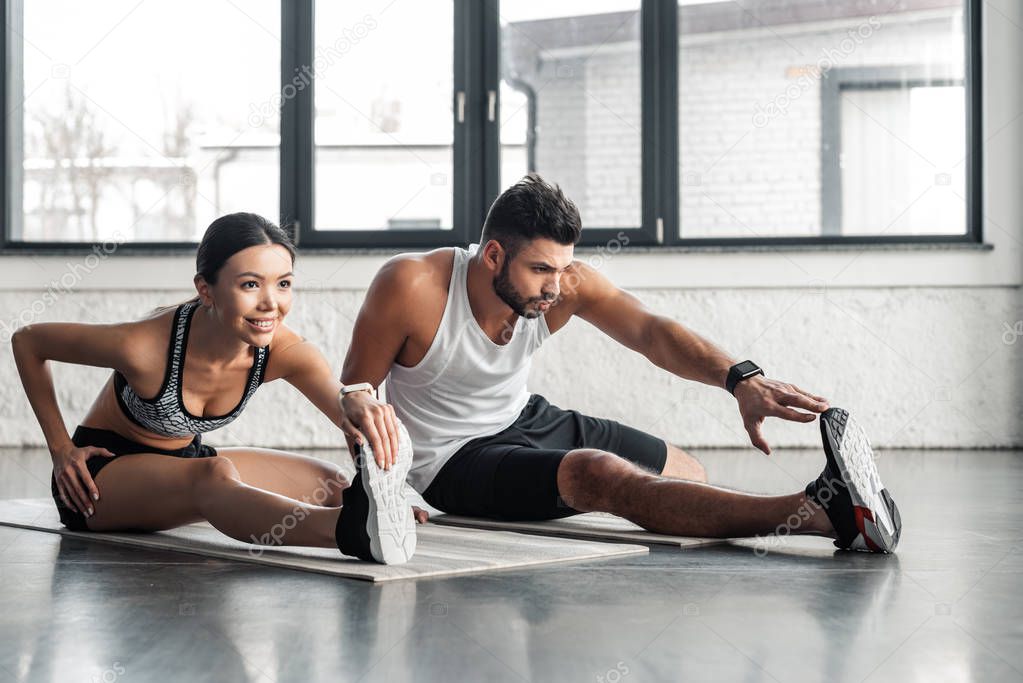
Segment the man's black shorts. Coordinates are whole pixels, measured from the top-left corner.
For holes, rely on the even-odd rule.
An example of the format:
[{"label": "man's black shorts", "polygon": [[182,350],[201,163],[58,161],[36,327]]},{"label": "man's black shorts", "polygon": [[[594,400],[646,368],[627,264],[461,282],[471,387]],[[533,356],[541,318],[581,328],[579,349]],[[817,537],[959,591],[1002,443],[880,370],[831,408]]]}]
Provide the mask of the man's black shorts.
[{"label": "man's black shorts", "polygon": [[542,520],[559,518],[579,514],[560,499],[557,483],[557,472],[562,459],[571,450],[582,448],[597,449],[613,453],[655,473],[663,472],[667,457],[667,447],[664,441],[641,431],[610,420],[595,418],[551,405],[542,396],[532,395],[516,422],[501,432],[469,441],[447,461],[423,494],[427,503],[445,513],[508,520]]}]

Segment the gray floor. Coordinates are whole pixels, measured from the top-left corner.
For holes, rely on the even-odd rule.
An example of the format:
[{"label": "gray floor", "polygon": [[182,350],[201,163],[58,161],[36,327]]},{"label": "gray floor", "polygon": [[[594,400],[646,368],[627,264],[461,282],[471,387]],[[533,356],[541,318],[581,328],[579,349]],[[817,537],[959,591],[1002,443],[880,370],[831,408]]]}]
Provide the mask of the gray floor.
[{"label": "gray floor", "polygon": [[[125,549],[0,526],[0,680],[61,681],[389,681],[713,681],[1023,680],[1023,503],[1023,459],[1019,452],[896,452],[880,457],[881,473],[903,512],[904,532],[898,554],[888,557],[838,552],[824,539],[792,538],[768,545],[751,542],[684,551],[653,548],[649,556],[378,586],[330,577],[166,553]],[[822,467],[819,453],[779,452],[769,459],[752,452],[699,451],[714,482],[765,493],[790,492],[802,487]],[[50,464],[44,452],[0,451],[0,498],[45,496]]]}]

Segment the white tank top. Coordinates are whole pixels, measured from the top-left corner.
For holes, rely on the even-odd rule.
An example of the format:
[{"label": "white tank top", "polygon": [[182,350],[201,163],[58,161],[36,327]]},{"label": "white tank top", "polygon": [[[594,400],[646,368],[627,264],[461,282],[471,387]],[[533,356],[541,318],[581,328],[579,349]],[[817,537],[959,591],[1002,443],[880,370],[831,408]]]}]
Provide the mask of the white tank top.
[{"label": "white tank top", "polygon": [[512,425],[528,401],[527,380],[533,354],[551,334],[543,316],[534,319],[518,318],[510,340],[504,345],[495,344],[481,329],[470,308],[467,292],[468,263],[480,246],[473,244],[466,250],[455,246],[452,273],[446,305],[436,334],[430,347],[421,361],[412,368],[393,363],[386,380],[386,398],[409,432],[415,453],[408,481],[422,494],[439,470],[456,451],[472,439],[497,433]]}]

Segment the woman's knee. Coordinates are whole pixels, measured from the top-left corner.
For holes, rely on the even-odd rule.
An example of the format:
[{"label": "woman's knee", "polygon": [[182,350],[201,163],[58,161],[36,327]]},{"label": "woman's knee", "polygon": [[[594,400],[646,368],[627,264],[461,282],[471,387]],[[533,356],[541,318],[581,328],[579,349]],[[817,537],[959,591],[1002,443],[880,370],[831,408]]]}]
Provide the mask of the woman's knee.
[{"label": "woman's knee", "polygon": [[211,488],[215,489],[226,484],[232,484],[240,482],[241,478],[237,469],[230,459],[220,455],[196,460],[191,470],[191,485],[193,492],[200,494]]}]

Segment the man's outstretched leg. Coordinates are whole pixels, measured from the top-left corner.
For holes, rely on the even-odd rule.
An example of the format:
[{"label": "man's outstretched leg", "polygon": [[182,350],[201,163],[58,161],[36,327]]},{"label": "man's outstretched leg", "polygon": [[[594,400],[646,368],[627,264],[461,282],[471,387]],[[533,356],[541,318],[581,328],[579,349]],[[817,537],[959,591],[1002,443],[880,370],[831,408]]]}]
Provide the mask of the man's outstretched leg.
[{"label": "man's outstretched leg", "polygon": [[613,454],[596,449],[578,449],[568,452],[560,463],[557,475],[559,494],[575,510],[612,512],[654,532],[703,537],[743,537],[775,533],[782,527],[791,533],[812,534],[834,538],[838,547],[889,553],[896,547],[902,529],[899,512],[887,490],[882,486],[865,433],[844,410],[832,408],[821,415],[821,429],[827,463],[821,475],[802,492],[784,496],[751,495],[698,482],[666,478],[654,475]]},{"label": "man's outstretched leg", "polygon": [[744,493],[699,482],[663,477],[649,473],[625,459],[608,452],[588,449],[577,449],[566,454],[558,470],[558,489],[566,504],[582,512],[598,511],[611,513],[627,519],[652,532],[685,536],[728,538],[773,534],[792,515],[805,508],[809,516],[795,533],[814,534],[833,538],[833,529],[823,509],[807,500],[805,493],[780,496],[766,496]]},{"label": "man's outstretched leg", "polygon": [[664,468],[660,473],[662,477],[674,478],[706,483],[708,481],[705,468],[695,457],[680,448],[669,443],[666,443],[667,450]]}]

